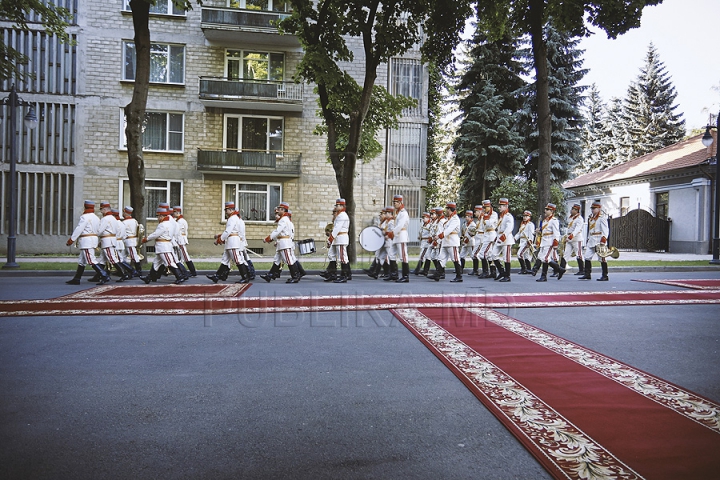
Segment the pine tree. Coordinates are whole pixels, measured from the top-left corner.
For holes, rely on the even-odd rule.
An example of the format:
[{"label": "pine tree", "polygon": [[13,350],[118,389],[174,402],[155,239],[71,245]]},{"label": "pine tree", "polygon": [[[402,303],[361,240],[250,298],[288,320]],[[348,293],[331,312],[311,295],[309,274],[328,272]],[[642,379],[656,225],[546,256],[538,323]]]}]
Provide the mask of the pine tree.
[{"label": "pine tree", "polygon": [[599,166],[598,170],[603,170],[624,163],[632,158],[633,145],[623,113],[624,109],[622,99],[615,97],[611,99],[603,125],[603,141],[608,147],[604,160]]},{"label": "pine tree", "polygon": [[522,147],[522,139],[514,127],[516,122],[515,113],[519,105],[515,92],[524,84],[522,64],[515,58],[516,41],[508,36],[494,42],[489,42],[482,34],[476,33],[470,45],[468,67],[455,88],[462,97],[459,103],[461,118],[457,139],[454,145],[457,163],[462,166],[462,183],[460,195],[461,203],[472,206],[481,202],[504,177],[516,175],[520,170],[525,153]]},{"label": "pine tree", "polygon": [[676,114],[677,105],[673,105],[676,99],[677,94],[663,63],[659,59],[657,50],[651,42],[644,64],[635,82],[630,85],[624,104],[623,119],[626,124],[631,143],[630,158],[635,158],[681,141],[685,134],[685,122],[682,118],[682,113]]},{"label": "pine tree", "polygon": [[[549,24],[545,28],[547,51],[550,107],[552,118],[551,155],[551,175],[553,183],[560,184],[570,178],[575,167],[582,157],[582,132],[583,118],[580,108],[583,103],[583,91],[587,88],[578,84],[588,71],[581,68],[583,62],[581,58],[583,51],[578,49],[579,39],[559,32]],[[538,166],[538,134],[536,100],[536,90],[534,82],[523,89],[524,102],[519,125],[525,139],[526,150],[530,152],[523,171],[527,178],[536,179]],[[533,61],[533,55],[528,47],[519,51],[530,66]]]},{"label": "pine tree", "polygon": [[582,131],[582,138],[583,160],[576,165],[574,172],[575,176],[597,171],[601,169],[609,149],[609,146],[603,133],[605,115],[605,107],[596,84],[592,84],[590,88],[589,94],[586,99],[586,106],[584,114],[584,125]]}]

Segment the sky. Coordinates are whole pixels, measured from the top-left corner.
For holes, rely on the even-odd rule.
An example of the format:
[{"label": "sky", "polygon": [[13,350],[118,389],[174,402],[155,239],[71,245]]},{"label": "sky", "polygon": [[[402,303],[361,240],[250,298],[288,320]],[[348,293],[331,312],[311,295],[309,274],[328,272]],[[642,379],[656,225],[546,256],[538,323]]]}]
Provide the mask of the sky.
[{"label": "sky", "polygon": [[645,61],[649,45],[653,43],[677,93],[677,112],[683,112],[688,134],[691,129],[704,127],[708,122],[709,114],[717,115],[720,105],[720,0],[664,0],[662,4],[644,8],[640,27],[632,30],[611,41],[600,28],[592,37],[583,39],[578,48],[585,50],[583,67],[590,70],[581,83],[589,85],[596,84],[603,100],[607,105],[612,97],[624,98],[630,83],[636,80]]}]

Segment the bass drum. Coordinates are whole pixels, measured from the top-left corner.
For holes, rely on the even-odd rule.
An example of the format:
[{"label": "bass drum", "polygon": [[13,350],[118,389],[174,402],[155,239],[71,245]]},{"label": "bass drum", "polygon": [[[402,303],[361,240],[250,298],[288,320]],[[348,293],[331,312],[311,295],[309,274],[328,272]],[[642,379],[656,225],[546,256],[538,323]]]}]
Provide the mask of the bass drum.
[{"label": "bass drum", "polygon": [[359,242],[363,249],[370,252],[374,252],[380,249],[385,244],[385,238],[383,232],[379,227],[373,226],[369,226],[362,230],[359,236]]}]

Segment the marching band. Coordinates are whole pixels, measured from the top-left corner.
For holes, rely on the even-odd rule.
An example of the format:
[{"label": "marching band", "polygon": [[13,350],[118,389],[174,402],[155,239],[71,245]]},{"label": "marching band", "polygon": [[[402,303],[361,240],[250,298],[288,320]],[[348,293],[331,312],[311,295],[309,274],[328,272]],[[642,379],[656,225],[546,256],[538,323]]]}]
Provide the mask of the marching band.
[{"label": "marching band", "polygon": [[[524,211],[516,232],[514,218],[507,198],[499,198],[497,212],[488,198],[460,218],[455,202],[423,212],[417,238],[420,244],[419,260],[412,274],[436,281],[444,280],[447,261],[453,261],[455,276],[450,282],[462,282],[467,258],[472,259],[471,277],[511,282],[511,256],[514,249],[520,266],[519,275],[540,275],[536,282],[548,282],[548,269],[554,270],[552,276],[560,280],[567,271],[568,257],[577,259],[579,280],[592,279],[592,262],[597,256],[602,272],[598,281],[609,281],[607,257],[619,258],[617,248],[608,246],[609,230],[608,219],[599,201],[593,202],[587,222],[581,217],[581,204],[572,204],[565,235],[561,234],[560,222],[556,215],[556,205],[547,203],[542,219],[535,225],[530,211]],[[107,201],[101,202],[100,219],[95,213],[95,203],[87,200],[78,224],[66,244],[80,249],[77,271],[68,284],[78,285],[87,264],[97,273],[91,280],[102,286],[110,281],[109,268],[117,270],[120,276],[118,282],[139,278],[146,283],[157,280],[169,270],[179,284],[198,274],[188,252],[188,225],[179,206],[171,208],[164,202],[157,207],[158,226],[152,234],[145,236],[145,228],[133,218],[133,209],[127,205],[122,211],[123,220]],[[410,220],[402,195],[395,195],[391,206],[381,209],[377,225],[364,228],[359,238],[360,245],[375,255],[372,264],[366,272],[369,278],[404,283],[411,281],[408,251]],[[227,280],[233,263],[237,266],[241,277],[237,283],[248,283],[254,279],[254,269],[247,254],[245,224],[233,202],[225,203],[226,230],[215,236],[215,244],[225,247],[218,271],[206,277],[214,283]],[[286,283],[296,283],[306,274],[294,252],[299,246],[301,255],[315,251],[313,241],[312,248],[303,248],[304,239],[297,244],[289,204],[282,201],[275,209],[275,229],[262,242],[275,244],[276,252],[271,268],[262,278],[268,282],[278,278],[284,265],[288,266],[291,276]],[[326,282],[345,283],[353,279],[348,255],[350,219],[346,211],[346,199],[338,198],[335,203],[331,222],[326,225],[327,268],[319,274]],[[142,277],[140,245],[155,240],[155,254],[149,274]]]}]

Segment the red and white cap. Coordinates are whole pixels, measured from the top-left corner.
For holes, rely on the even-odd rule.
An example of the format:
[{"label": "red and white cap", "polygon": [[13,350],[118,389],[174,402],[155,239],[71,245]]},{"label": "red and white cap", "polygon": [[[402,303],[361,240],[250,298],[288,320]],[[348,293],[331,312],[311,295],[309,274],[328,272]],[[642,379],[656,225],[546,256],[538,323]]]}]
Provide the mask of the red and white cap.
[{"label": "red and white cap", "polygon": [[500,198],[499,201],[499,205],[508,205],[509,203],[508,199],[506,198]]},{"label": "red and white cap", "polygon": [[100,202],[100,208],[111,208],[109,201],[104,200]]},{"label": "red and white cap", "polygon": [[546,210],[549,210],[547,209],[554,211],[556,210],[556,205],[552,203],[548,203],[545,207]]},{"label": "red and white cap", "polygon": [[593,201],[591,208],[602,208],[600,201],[595,201],[594,203]]},{"label": "red and white cap", "polygon": [[173,208],[173,212],[182,212],[182,207],[180,206],[174,206]]},{"label": "red and white cap", "polygon": [[532,212],[528,211],[530,210],[526,210],[523,212],[523,216],[528,216],[532,217]]},{"label": "red and white cap", "polygon": [[229,209],[234,210],[235,210],[235,203],[233,202],[225,202],[224,207],[225,210]]},{"label": "red and white cap", "polygon": [[347,206],[346,205],[346,200],[343,198],[338,198],[337,200],[336,198],[335,205]]}]

